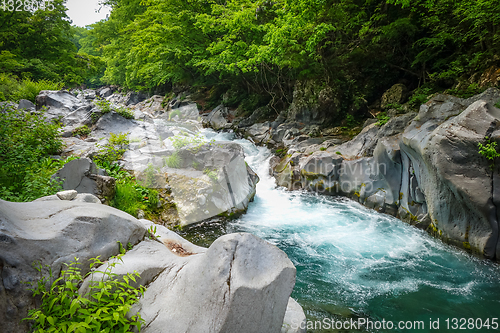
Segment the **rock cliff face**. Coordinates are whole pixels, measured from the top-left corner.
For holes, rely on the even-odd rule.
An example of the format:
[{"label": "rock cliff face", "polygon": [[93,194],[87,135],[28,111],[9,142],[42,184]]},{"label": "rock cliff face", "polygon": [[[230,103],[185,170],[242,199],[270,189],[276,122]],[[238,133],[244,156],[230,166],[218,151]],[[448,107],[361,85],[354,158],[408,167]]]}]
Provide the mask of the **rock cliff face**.
[{"label": "rock cliff face", "polygon": [[[281,332],[302,332],[288,329],[294,324],[306,319],[299,305],[289,298],[295,282],[295,268],[284,252],[272,245],[250,234],[230,234],[217,239],[208,249],[196,246],[164,227],[156,224],[156,240],[145,237],[148,228],[155,224],[146,220],[139,220],[119,210],[101,204],[95,196],[74,193],[70,196],[63,196],[64,192],[59,195],[67,200],[62,200],[57,196],[46,197],[31,203],[12,203],[0,200],[0,312],[1,332],[29,332],[28,323],[20,321],[35,304],[27,283],[40,280],[40,274],[31,266],[36,261],[49,266],[57,278],[63,266],[78,256],[83,275],[89,271],[89,259],[99,256],[104,260],[119,253],[121,247],[116,243],[129,244],[133,248],[123,256],[123,264],[116,265],[113,270],[117,278],[135,271],[140,272],[140,278],[135,282],[148,288],[131,312],[140,312],[147,323],[142,332],[213,332],[242,333]],[[80,292],[86,294],[92,274],[81,286]],[[107,269],[107,262],[98,269]]]},{"label": "rock cliff face", "polygon": [[500,99],[500,90],[491,88],[483,93],[466,100],[439,94],[422,106],[418,114],[408,114],[393,118],[382,127],[376,124],[369,125],[351,141],[338,145],[319,146],[311,150],[292,141],[288,147],[288,154],[273,168],[277,183],[290,189],[305,189],[327,194],[348,196],[376,210],[396,216],[431,233],[447,242],[472,251],[488,258],[500,259],[499,230],[499,167],[479,153],[478,143],[486,144],[488,138],[494,141],[500,137],[500,109],[494,106]]}]

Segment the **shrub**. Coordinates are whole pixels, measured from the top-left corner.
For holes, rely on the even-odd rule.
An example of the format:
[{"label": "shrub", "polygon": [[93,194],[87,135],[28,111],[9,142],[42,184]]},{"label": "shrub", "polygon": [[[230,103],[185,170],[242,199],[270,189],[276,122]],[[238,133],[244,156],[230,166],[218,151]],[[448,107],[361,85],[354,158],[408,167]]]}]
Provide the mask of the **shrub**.
[{"label": "shrub", "polygon": [[101,113],[104,114],[108,113],[112,111],[111,103],[108,101],[99,97],[95,99],[94,98],[94,103],[98,108]]},{"label": "shrub", "polygon": [[[49,279],[43,276],[32,290],[34,296],[41,296],[41,306],[37,309],[30,310],[26,319],[34,322],[33,331],[37,333],[48,332],[129,332],[134,325],[139,331],[144,322],[139,313],[127,318],[126,315],[146,289],[142,286],[135,287],[130,283],[140,277],[137,272],[127,274],[121,279],[116,279],[117,275],[111,272],[112,268],[116,266],[122,255],[118,255],[108,262],[106,268],[102,271],[92,271],[82,276],[77,257],[61,272],[61,276],[57,279],[47,289],[47,284],[53,278],[51,270]],[[79,285],[87,278],[91,278],[90,291],[84,295],[79,295]],[[90,268],[104,264],[98,257],[91,260]],[[36,268],[41,274],[42,268],[40,263]],[[100,273],[101,278],[94,278]]]},{"label": "shrub", "polygon": [[91,133],[91,129],[86,125],[84,125],[74,129],[72,133],[74,137],[75,136],[77,135],[82,136],[86,136],[90,134]]},{"label": "shrub", "polygon": [[116,134],[114,133],[110,133],[110,137],[108,141],[105,145],[98,145],[99,149],[98,154],[94,157],[94,161],[99,164],[107,163],[111,163],[116,161],[120,159],[126,151],[126,147],[129,143],[128,137],[129,133],[120,133]]},{"label": "shrub", "polygon": [[386,124],[390,119],[389,115],[388,117],[385,112],[380,112],[377,116],[378,122],[375,124],[378,126],[382,126]]},{"label": "shrub", "polygon": [[62,87],[62,83],[58,83],[47,80],[32,81],[32,80],[28,78],[18,81],[15,77],[4,74],[0,74],[0,102],[2,101],[11,100],[17,102],[21,99],[26,99],[35,102],[36,96],[43,90],[60,90]]},{"label": "shrub", "polygon": [[13,93],[14,100],[18,101],[21,99],[26,99],[35,102],[36,98],[42,90],[60,90],[64,84],[60,83],[56,83],[48,80],[40,80],[35,82],[29,79],[23,79],[20,83],[19,89]]},{"label": "shrub", "polygon": [[158,192],[153,189],[149,189],[136,184],[133,180],[122,182],[118,182],[115,196],[111,202],[111,206],[116,208],[136,217],[138,216],[138,211],[140,210],[151,213],[157,208],[158,200]]},{"label": "shrub", "polygon": [[165,164],[170,168],[180,168],[182,165],[182,161],[183,163],[182,157],[176,152],[171,155],[165,158]]},{"label": "shrub", "polygon": [[134,114],[130,109],[123,107],[121,107],[114,110],[116,112],[122,116],[127,119],[132,119],[134,118]]},{"label": "shrub", "polygon": [[59,136],[59,125],[45,122],[43,114],[32,114],[8,106],[0,118],[0,197],[15,201],[29,201],[44,195],[54,194],[58,187],[55,181],[51,181],[50,177],[64,162],[52,160],[49,156],[57,153],[62,147],[62,142]]},{"label": "shrub", "polygon": [[486,144],[485,142],[484,146],[482,143],[478,143],[478,148],[479,148],[478,152],[484,157],[490,161],[493,161],[489,168],[493,169],[494,165],[494,162],[496,158],[500,157],[500,153],[497,152],[497,142],[493,142],[487,137],[485,137]]},{"label": "shrub", "polygon": [[212,170],[208,168],[205,168],[203,171],[203,173],[207,175],[208,177],[214,181],[217,181],[218,179],[218,177],[217,170]]}]

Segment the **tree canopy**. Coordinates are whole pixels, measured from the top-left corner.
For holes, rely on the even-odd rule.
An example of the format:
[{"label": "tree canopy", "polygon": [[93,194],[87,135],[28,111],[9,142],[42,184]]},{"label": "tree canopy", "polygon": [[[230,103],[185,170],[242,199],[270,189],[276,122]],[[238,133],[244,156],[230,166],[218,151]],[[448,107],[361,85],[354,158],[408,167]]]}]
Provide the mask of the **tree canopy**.
[{"label": "tree canopy", "polygon": [[313,80],[334,89],[345,110],[366,106],[394,83],[403,82],[412,90],[424,87],[429,91],[456,87],[459,82],[466,88],[473,84],[470,77],[500,62],[500,2],[496,0],[238,0],[103,0],[100,4],[112,7],[109,18],[85,28],[70,27],[62,0],[53,0],[57,10],[39,10],[35,12],[0,12],[0,72],[40,79],[60,80],[67,84],[116,84],[129,89],[155,91],[171,84],[216,88],[221,92],[231,89],[243,98],[268,96],[262,100],[283,108],[290,103],[296,80]]}]

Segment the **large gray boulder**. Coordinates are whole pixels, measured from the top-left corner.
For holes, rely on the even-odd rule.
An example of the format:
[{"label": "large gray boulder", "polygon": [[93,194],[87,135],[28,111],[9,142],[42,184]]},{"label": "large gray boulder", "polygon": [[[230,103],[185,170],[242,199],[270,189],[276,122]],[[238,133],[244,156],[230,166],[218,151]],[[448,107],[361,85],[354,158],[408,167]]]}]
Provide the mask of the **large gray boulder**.
[{"label": "large gray boulder", "polygon": [[381,108],[386,109],[389,105],[394,104],[399,104],[403,103],[407,95],[407,89],[405,85],[400,83],[394,85],[389,89],[382,95],[381,104]]},{"label": "large gray boulder", "polygon": [[45,107],[46,111],[44,113],[45,118],[49,121],[57,122],[63,125],[64,136],[71,136],[73,130],[84,125],[90,125],[92,122],[92,114],[99,111],[87,100],[78,98],[73,94],[67,91],[62,90],[60,91],[41,91],[36,100],[38,109]]},{"label": "large gray boulder", "polygon": [[281,333],[306,333],[307,329],[306,328],[306,317],[302,308],[293,298],[289,298],[286,312],[281,331]]},{"label": "large gray boulder", "polygon": [[[88,259],[100,256],[105,259],[120,252],[116,242],[136,244],[144,237],[147,228],[130,215],[105,205],[71,201],[55,200],[26,203],[13,203],[0,200],[0,320],[3,332],[28,332],[26,322],[21,323],[21,319],[27,316],[28,309],[34,306],[34,300],[29,289],[30,285],[24,283],[37,282],[41,275],[31,266],[36,262],[49,266],[55,276],[59,274],[64,263],[68,263],[78,257],[84,273],[88,271]],[[43,273],[49,275],[45,267]]]},{"label": "large gray boulder", "polygon": [[28,111],[35,111],[36,109],[35,105],[30,101],[25,99],[21,99],[19,102],[18,107],[16,108]]},{"label": "large gray boulder", "polygon": [[[402,138],[401,149],[406,158],[403,161],[403,168],[406,173],[402,185],[403,200],[401,206],[402,216],[406,210],[410,218],[421,220],[428,217],[432,232],[446,241],[472,250],[489,258],[499,257],[498,242],[498,221],[496,203],[497,198],[493,195],[495,174],[490,168],[491,162],[479,154],[478,143],[484,143],[487,136],[497,140],[500,135],[497,129],[500,122],[500,110],[482,99],[468,106],[462,113],[457,107],[436,117],[430,117],[428,113],[435,113],[436,106],[431,104],[422,106],[418,121],[414,121],[406,130]],[[441,109],[450,102],[444,100]],[[419,205],[411,205],[412,201]]]},{"label": "large gray boulder", "polygon": [[[295,268],[284,252],[272,245],[250,234],[241,233],[223,236],[216,240],[208,249],[196,247],[171,232],[165,232],[165,227],[157,226],[161,237],[156,241],[145,240],[122,257],[124,263],[116,266],[112,271],[120,276],[135,270],[142,276],[138,283],[147,286],[147,290],[130,313],[139,312],[146,323],[140,332],[164,332],[167,326],[170,333],[182,332],[241,333],[280,332],[292,289],[295,281]],[[299,321],[303,320],[298,304],[293,304],[293,312],[288,317]],[[82,287],[82,294],[86,291],[91,280],[87,280]]]},{"label": "large gray boulder", "polygon": [[249,202],[253,200],[255,194],[258,177],[245,163],[243,150],[241,146],[235,143],[227,142],[219,142],[215,144],[205,144],[196,149],[192,147],[185,147],[174,153],[179,156],[181,165],[177,168],[172,168],[167,165],[160,170],[168,173],[168,184],[172,190],[173,195],[180,221],[180,225],[184,226],[206,220],[216,216],[230,217],[243,212],[247,209]]},{"label": "large gray boulder", "polygon": [[231,126],[226,119],[229,113],[229,109],[223,105],[220,105],[215,108],[208,114],[204,120],[205,123],[215,130],[223,129],[229,126],[230,127]]},{"label": "large gray boulder", "polygon": [[90,193],[100,198],[103,202],[107,202],[114,197],[116,189],[116,184],[115,179],[101,174],[103,170],[98,170],[97,166],[88,158],[81,158],[69,162],[60,170],[52,176],[53,179],[61,181],[63,190],[74,190],[78,193]]}]

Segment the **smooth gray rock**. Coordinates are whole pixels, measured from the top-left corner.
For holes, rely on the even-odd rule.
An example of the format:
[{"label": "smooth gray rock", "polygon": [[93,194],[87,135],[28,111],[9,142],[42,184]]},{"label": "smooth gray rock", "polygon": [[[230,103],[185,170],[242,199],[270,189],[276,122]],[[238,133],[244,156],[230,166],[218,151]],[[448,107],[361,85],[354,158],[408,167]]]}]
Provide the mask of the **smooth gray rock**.
[{"label": "smooth gray rock", "polygon": [[115,193],[116,187],[115,179],[111,177],[99,175],[97,167],[89,158],[82,158],[68,162],[64,167],[51,177],[54,179],[62,181],[62,186],[63,190],[74,190],[79,193],[88,193],[93,194],[105,201],[112,199]]},{"label": "smooth gray rock", "polygon": [[[133,217],[121,211],[104,205],[61,200],[24,203],[13,203],[0,200],[0,320],[3,332],[28,332],[27,323],[20,320],[27,316],[28,309],[34,307],[34,299],[29,289],[31,285],[22,282],[32,283],[39,280],[40,274],[31,266],[37,261],[44,265],[49,265],[54,275],[58,276],[64,263],[68,263],[78,256],[84,274],[89,270],[88,259],[100,256],[106,258],[118,254],[119,248],[116,242],[137,244],[143,237],[147,229]],[[42,273],[49,275],[45,267]]]},{"label": "smooth gray rock", "polygon": [[64,90],[54,91],[45,90],[40,92],[36,99],[36,103],[39,109],[44,106],[53,108],[58,109],[65,109],[71,111],[73,111],[82,106],[81,101],[75,96],[69,92]]},{"label": "smooth gray rock", "polygon": [[61,200],[67,200],[69,201],[75,199],[78,193],[77,191],[73,190],[65,190],[67,191],[63,191],[56,193],[57,197]]},{"label": "smooth gray rock", "polygon": [[[470,246],[472,250],[489,258],[496,257],[498,238],[498,226],[497,209],[492,200],[492,173],[489,167],[490,162],[478,153],[478,142],[484,142],[484,136],[491,136],[500,123],[500,110],[484,101],[479,100],[455,117],[446,118],[439,124],[436,118],[428,118],[428,113],[436,114],[432,106],[422,106],[420,120],[412,122],[403,135],[401,147],[402,151],[407,157],[404,161],[403,169],[409,172],[402,186],[403,198],[402,207],[420,220],[428,213],[435,233],[448,242],[464,247]],[[417,211],[409,204],[414,201],[423,205],[421,211]],[[453,111],[449,110],[448,114],[456,114],[459,110]],[[422,119],[429,119],[423,123]]]},{"label": "smooth gray rock", "polygon": [[228,116],[229,112],[228,108],[223,105],[219,105],[210,112],[206,118],[205,121],[209,126],[215,130],[223,129],[224,128],[229,124],[226,118]]},{"label": "smooth gray rock", "polygon": [[[263,121],[268,119],[272,115],[272,111],[268,106],[264,106],[257,109],[248,117],[242,120],[238,123],[238,127],[241,128],[248,127],[252,125]],[[285,120],[282,116],[281,118],[277,119],[278,122],[282,122]],[[274,128],[278,126],[280,124],[273,124]]]},{"label": "smooth gray rock", "polygon": [[307,329],[306,328],[306,317],[304,312],[302,308],[293,298],[289,298],[289,299],[286,311],[282,328],[280,333],[306,333]]},{"label": "smooth gray rock", "polygon": [[113,91],[108,87],[107,87],[103,89],[99,92],[99,96],[103,98],[106,98],[112,95],[113,93]]},{"label": "smooth gray rock", "polygon": [[34,104],[30,101],[25,99],[21,99],[17,108],[19,109],[23,109],[29,111],[35,111],[36,109],[35,104]]},{"label": "smooth gray rock", "polygon": [[274,163],[274,173],[278,185],[293,189],[305,189],[322,193],[346,195],[375,210],[397,216],[447,242],[472,251],[488,258],[500,258],[499,212],[500,194],[496,185],[500,183],[500,169],[493,172],[490,167],[492,163],[479,153],[478,143],[486,143],[485,136],[496,142],[500,137],[500,109],[494,106],[500,99],[500,90],[491,87],[483,93],[468,99],[462,99],[446,95],[437,95],[421,107],[418,115],[410,113],[393,118],[379,129],[375,124],[366,126],[359,135],[347,143],[329,146],[324,152],[315,152],[309,157],[299,151],[310,153],[314,147],[297,151],[297,147],[290,147],[287,157],[278,163]]},{"label": "smooth gray rock", "polygon": [[[144,247],[144,251],[148,251],[148,256],[136,255],[131,250],[123,257],[124,263],[120,268],[121,274],[136,268],[136,264],[128,265],[129,255],[133,256],[131,263],[146,257],[143,271],[153,272],[148,275],[153,276],[158,273],[132,312],[140,312],[147,325],[140,331],[146,332],[163,332],[166,326],[171,333],[182,332],[243,333],[280,332],[288,302],[295,280],[295,268],[285,254],[274,246],[250,234],[231,234],[220,237],[205,252],[181,256],[159,243],[148,242],[148,248]],[[162,267],[155,270],[151,266]]]},{"label": "smooth gray rock", "polygon": [[243,148],[239,145],[231,142],[219,142],[213,145],[206,144],[193,151],[193,147],[184,147],[177,152],[182,162],[181,168],[162,167],[161,172],[169,173],[168,184],[171,188],[173,197],[176,204],[181,226],[196,223],[218,215],[230,216],[245,211],[255,194],[255,187],[259,177],[245,164]]}]

